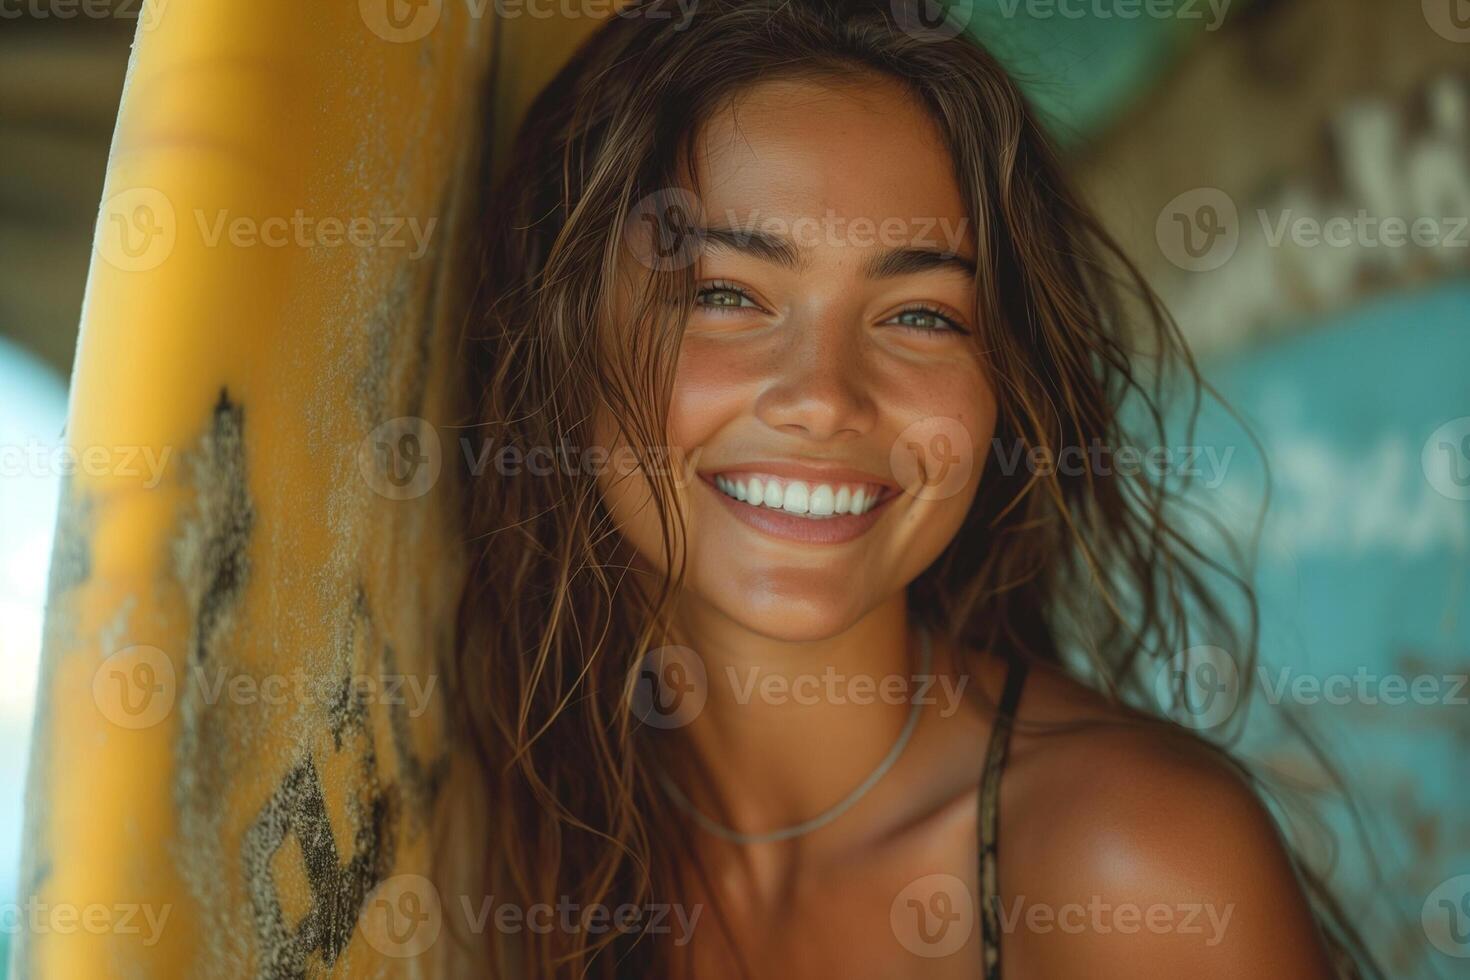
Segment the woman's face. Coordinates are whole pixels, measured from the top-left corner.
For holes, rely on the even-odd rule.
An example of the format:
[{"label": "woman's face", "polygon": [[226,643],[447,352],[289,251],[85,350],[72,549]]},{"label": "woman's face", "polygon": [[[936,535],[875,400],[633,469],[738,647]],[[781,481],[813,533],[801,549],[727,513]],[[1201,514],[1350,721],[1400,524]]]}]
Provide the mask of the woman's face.
[{"label": "woman's face", "polygon": [[[975,342],[974,237],[939,130],[901,85],[877,79],[860,82],[773,81],[760,84],[703,127],[696,167],[706,244],[694,260],[700,290],[681,343],[668,419],[669,451],[687,467],[679,474],[687,557],[683,613],[723,619],[773,639],[804,642],[837,635],[898,594],[937,557],[956,533],[974,497],[995,420],[995,398]],[[662,541],[647,482],[637,475],[603,479],[603,493],[617,525],[645,560],[662,569]]]}]

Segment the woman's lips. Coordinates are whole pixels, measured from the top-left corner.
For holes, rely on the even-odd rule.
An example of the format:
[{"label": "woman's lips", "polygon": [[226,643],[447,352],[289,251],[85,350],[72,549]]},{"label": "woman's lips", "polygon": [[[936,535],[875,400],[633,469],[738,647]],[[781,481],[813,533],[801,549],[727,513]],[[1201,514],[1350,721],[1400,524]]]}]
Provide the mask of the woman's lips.
[{"label": "woman's lips", "polygon": [[[817,497],[817,516],[790,512],[782,507],[748,503],[737,499],[717,486],[717,479],[727,482],[723,474],[701,474],[702,480],[709,489],[737,519],[766,534],[786,540],[815,544],[835,544],[854,540],[872,527],[898,492],[891,487],[864,485],[864,493],[878,496],[875,504],[863,499],[861,505],[866,509],[861,513],[835,513],[837,500],[845,496],[844,502],[850,511],[857,499],[856,484],[841,486],[828,484],[829,493],[820,489],[824,484],[807,483],[806,500],[800,506],[811,509],[813,495]],[[781,481],[783,501],[791,501],[793,492],[800,500],[800,491],[790,485],[797,481]],[[830,503],[834,513],[824,513]],[[767,480],[762,488],[770,487]]]}]

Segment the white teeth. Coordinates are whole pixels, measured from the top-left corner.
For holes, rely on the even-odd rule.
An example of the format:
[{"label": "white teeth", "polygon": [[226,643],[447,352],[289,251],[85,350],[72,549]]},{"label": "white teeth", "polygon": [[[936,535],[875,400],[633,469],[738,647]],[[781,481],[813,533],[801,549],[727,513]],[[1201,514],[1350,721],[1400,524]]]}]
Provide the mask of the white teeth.
[{"label": "white teeth", "polygon": [[782,507],[787,512],[799,514],[805,514],[808,510],[808,489],[806,483],[799,481],[795,481],[786,486]]},{"label": "white teeth", "polygon": [[808,512],[814,515],[825,516],[833,514],[835,507],[835,497],[834,492],[830,486],[823,484],[817,486],[811,491],[808,502]]},{"label": "white teeth", "polygon": [[846,514],[860,515],[870,510],[878,503],[880,489],[864,485],[812,484],[802,481],[783,482],[775,477],[751,477],[741,480],[719,475],[712,481],[720,491],[737,500],[751,504],[817,519]]}]

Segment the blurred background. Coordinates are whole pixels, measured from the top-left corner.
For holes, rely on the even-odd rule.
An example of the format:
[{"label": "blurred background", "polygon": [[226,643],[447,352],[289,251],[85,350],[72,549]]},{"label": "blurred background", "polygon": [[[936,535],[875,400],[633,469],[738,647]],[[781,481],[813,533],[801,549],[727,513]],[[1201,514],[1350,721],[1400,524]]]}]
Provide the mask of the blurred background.
[{"label": "blurred background", "polygon": [[[1272,496],[1260,533],[1261,663],[1252,668],[1228,649],[1210,669],[1236,669],[1252,700],[1247,742],[1274,771],[1325,792],[1316,768],[1278,736],[1282,713],[1305,720],[1322,738],[1360,799],[1376,873],[1343,807],[1330,812],[1342,839],[1336,881],[1394,977],[1465,976],[1470,970],[1470,601],[1470,0],[976,0],[953,11],[1018,74],[1051,125],[1083,189],[1161,293],[1193,344],[1204,373],[1260,437],[1260,451],[1226,413],[1207,409],[1192,437],[1181,425],[1172,465],[1191,468],[1203,502],[1246,535],[1255,528],[1268,463]],[[0,670],[0,898],[15,895],[24,773],[32,720],[46,582],[60,478],[67,384],[112,129],[140,0],[0,0]],[[0,943],[9,943],[17,920],[0,916]],[[1184,721],[1210,729],[1208,714]]]}]

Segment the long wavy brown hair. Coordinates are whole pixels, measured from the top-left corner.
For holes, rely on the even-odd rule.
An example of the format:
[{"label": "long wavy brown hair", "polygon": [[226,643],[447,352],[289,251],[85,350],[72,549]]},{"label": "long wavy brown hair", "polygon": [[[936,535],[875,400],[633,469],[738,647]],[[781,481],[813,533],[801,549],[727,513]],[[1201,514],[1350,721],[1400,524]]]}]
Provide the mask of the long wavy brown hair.
[{"label": "long wavy brown hair", "polygon": [[[1168,446],[1169,406],[1182,397],[1191,431],[1205,387],[1177,329],[1134,266],[1078,198],[1033,110],[1002,66],[971,35],[921,20],[921,0],[701,0],[687,21],[673,2],[634,2],[597,30],[531,105],[484,210],[482,262],[465,349],[474,434],[498,450],[591,446],[593,417],[611,417],[634,452],[651,461],[663,444],[672,370],[696,285],[693,267],[649,271],[628,324],[612,340],[612,288],[639,203],[675,187],[699,187],[688,161],[700,125],[745,88],[776,77],[839,78],[885,76],[905,85],[944,133],[977,243],[978,343],[998,387],[997,445],[1060,454],[1069,447]],[[613,526],[591,473],[560,464],[545,474],[474,479],[467,520],[473,565],[461,609],[455,690],[488,798],[483,878],[488,893],[523,903],[575,901],[580,909],[677,901],[678,881],[696,859],[686,822],[675,817],[649,772],[650,747],[631,703],[643,652],[659,645],[680,580],[679,515],[667,466],[649,466],[670,575],[648,576]],[[1241,552],[1205,551],[1184,484],[1136,473],[988,466],[966,523],[939,559],[910,586],[910,614],[962,646],[1061,664],[1119,704],[1145,704],[1161,666],[1199,641],[1234,650],[1249,672],[1256,645],[1255,605]],[[655,936],[580,929],[499,933],[487,932],[495,976],[664,976],[672,951]],[[1315,875],[1300,872],[1346,975],[1371,970],[1370,959]]]}]

